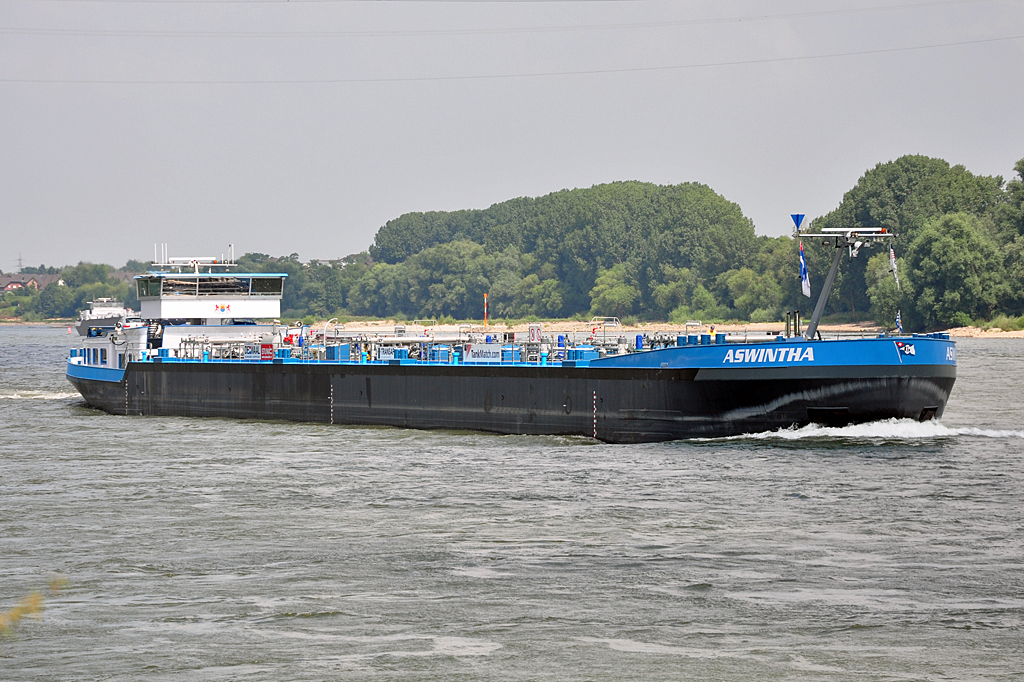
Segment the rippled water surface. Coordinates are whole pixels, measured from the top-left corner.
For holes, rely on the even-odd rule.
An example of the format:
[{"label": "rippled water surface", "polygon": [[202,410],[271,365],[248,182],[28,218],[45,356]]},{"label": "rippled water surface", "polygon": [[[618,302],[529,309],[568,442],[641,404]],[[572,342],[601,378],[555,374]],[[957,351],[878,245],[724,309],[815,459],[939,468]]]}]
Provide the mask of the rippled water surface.
[{"label": "rippled water surface", "polygon": [[25,619],[0,645],[0,680],[756,680],[1024,680],[1024,340],[966,340],[959,343],[959,377],[942,423],[887,422],[839,429],[811,428],[725,440],[628,446],[594,444],[588,440],[201,419],[111,416],[87,409],[64,378],[63,359],[76,337],[62,328],[0,326],[0,608],[7,609],[60,574],[68,584],[48,597],[40,619]]}]

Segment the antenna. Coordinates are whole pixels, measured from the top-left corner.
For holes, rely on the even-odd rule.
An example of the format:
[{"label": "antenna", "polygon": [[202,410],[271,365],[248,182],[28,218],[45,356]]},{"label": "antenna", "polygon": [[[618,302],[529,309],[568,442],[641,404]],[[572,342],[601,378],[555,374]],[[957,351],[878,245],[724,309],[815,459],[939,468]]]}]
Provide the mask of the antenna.
[{"label": "antenna", "polygon": [[18,269],[19,275],[22,271],[23,267],[23,261],[21,252],[19,252],[18,263]]}]

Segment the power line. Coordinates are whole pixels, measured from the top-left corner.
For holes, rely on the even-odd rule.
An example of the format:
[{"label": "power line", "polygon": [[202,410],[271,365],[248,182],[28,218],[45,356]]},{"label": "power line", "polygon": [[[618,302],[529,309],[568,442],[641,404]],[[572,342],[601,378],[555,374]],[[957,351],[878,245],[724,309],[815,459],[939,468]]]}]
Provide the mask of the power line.
[{"label": "power line", "polygon": [[913,46],[798,56],[645,67],[630,67],[624,68],[479,75],[373,78],[242,80],[143,80],[0,78],[0,83],[124,85],[253,85],[390,83],[413,82],[483,80],[650,72],[776,63],[883,54],[1010,41],[1024,39],[1024,35],[1011,36]]},{"label": "power line", "polygon": [[[87,36],[110,37],[223,38],[312,38],[474,35],[531,33],[659,28],[755,22],[913,9],[985,2],[992,0],[937,0],[928,2],[790,13],[672,21],[577,25],[466,29],[337,31],[295,31],[283,32],[261,31],[217,31],[145,30],[9,27],[0,27],[0,34],[19,35]],[[96,0],[106,2],[115,0]],[[78,2],[87,0],[71,0]]]},{"label": "power line", "polygon": [[20,0],[24,2],[55,3],[116,4],[134,4],[139,5],[154,4],[231,5],[258,4],[350,4],[389,3],[426,4],[430,3],[463,4],[557,4],[592,2],[617,3],[646,2],[650,0]]}]

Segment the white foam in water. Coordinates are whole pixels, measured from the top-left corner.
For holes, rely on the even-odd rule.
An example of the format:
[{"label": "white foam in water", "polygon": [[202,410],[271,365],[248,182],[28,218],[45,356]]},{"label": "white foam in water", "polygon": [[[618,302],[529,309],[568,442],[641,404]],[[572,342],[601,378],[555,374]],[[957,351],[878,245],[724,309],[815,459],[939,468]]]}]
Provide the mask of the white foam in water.
[{"label": "white foam in water", "polygon": [[717,439],[693,439],[701,441],[738,440],[781,440],[794,441],[806,439],[899,440],[919,440],[970,436],[990,438],[1024,438],[1024,430],[996,430],[971,427],[951,427],[935,420],[920,422],[913,419],[892,419],[840,427],[829,427],[813,424],[798,428],[781,429],[773,431],[733,436]]},{"label": "white foam in water", "polygon": [[76,392],[50,392],[26,390],[16,391],[10,393],[0,393],[0,399],[21,400],[61,400],[78,397],[80,395]]}]

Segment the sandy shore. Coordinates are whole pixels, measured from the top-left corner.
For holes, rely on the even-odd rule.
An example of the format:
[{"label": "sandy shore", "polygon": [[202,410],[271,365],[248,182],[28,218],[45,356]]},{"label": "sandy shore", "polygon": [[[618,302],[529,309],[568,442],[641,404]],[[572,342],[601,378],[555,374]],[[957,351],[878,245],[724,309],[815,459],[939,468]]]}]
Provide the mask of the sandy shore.
[{"label": "sandy shore", "polygon": [[991,338],[1024,338],[1024,330],[1020,331],[1004,331],[998,328],[993,328],[988,330],[984,330],[978,327],[969,326],[945,330],[953,337],[968,337]]},{"label": "sandy shore", "polygon": [[[716,332],[763,334],[782,332],[785,328],[784,323],[758,323],[736,324],[714,324]],[[819,328],[822,334],[856,334],[871,335],[880,333],[885,330],[871,322],[840,324],[821,324]],[[1009,338],[1024,338],[1024,331],[984,330],[978,327],[963,327],[946,330],[952,337]],[[683,330],[683,324],[651,322],[634,325],[623,325],[623,333],[651,333]],[[591,323],[571,320],[542,322],[544,331],[560,331],[587,332],[595,328]],[[396,324],[395,320],[353,321],[344,326],[348,330],[376,332],[392,329]],[[524,323],[509,326],[503,323],[492,324],[487,328],[499,331],[527,332],[530,324]],[[429,328],[435,331],[458,331],[460,324],[438,325]],[[407,324],[408,329],[421,330],[423,326]],[[484,329],[481,323],[473,323],[473,330]],[[708,334],[710,325],[705,324],[703,331]]]}]

